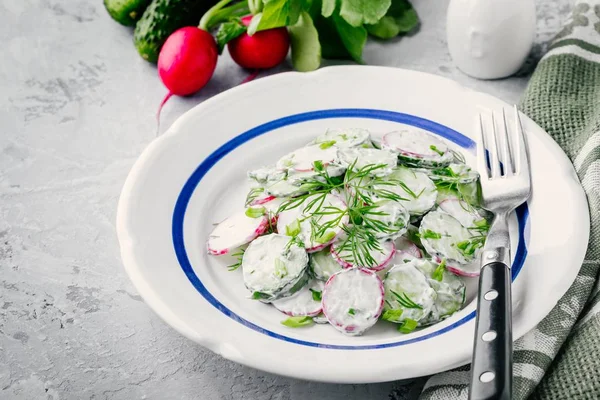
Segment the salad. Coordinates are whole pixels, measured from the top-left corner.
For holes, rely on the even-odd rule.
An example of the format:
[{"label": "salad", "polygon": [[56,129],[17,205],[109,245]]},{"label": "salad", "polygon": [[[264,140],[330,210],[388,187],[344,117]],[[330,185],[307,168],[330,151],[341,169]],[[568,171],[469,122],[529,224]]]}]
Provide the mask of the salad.
[{"label": "salad", "polygon": [[462,308],[465,302],[465,284],[462,277],[478,276],[479,270],[477,260],[489,229],[489,215],[480,206],[478,174],[465,164],[464,158],[437,137],[418,129],[390,132],[377,139],[364,129],[337,129],[326,131],[305,146],[282,156],[276,163],[247,172],[252,185],[244,207],[217,225],[207,240],[208,253],[215,256],[229,254],[237,258],[237,262],[229,267],[231,271],[240,269],[250,298],[270,304],[287,316],[281,323],[289,327],[300,327],[326,322],[346,335],[361,335],[381,319],[395,325],[401,333],[409,333],[416,329],[434,324],[450,316]]}]

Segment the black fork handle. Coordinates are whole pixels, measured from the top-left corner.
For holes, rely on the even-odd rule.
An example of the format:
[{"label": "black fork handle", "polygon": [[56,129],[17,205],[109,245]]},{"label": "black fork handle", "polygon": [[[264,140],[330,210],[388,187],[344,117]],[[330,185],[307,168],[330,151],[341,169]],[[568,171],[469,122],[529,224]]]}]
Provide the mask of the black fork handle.
[{"label": "black fork handle", "polygon": [[471,383],[469,395],[469,400],[510,400],[512,393],[512,324],[511,301],[511,285],[510,268],[502,262],[493,262],[483,266],[480,273],[476,325],[476,335],[471,370]]}]

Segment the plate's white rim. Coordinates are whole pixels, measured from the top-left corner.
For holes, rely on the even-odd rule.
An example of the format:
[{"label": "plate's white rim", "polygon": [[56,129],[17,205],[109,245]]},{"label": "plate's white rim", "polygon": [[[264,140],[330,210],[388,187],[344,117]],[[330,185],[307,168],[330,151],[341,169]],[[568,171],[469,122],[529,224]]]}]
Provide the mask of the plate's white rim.
[{"label": "plate's white rim", "polygon": [[[475,97],[481,96],[485,103],[496,103],[500,109],[509,105],[494,97],[464,87],[449,79],[426,73],[387,67],[341,66],[324,68],[310,73],[287,72],[261,79],[223,92],[187,111],[160,137],[151,142],[134,164],[124,184],[118,205],[116,226],[117,234],[121,247],[121,254],[126,272],[144,301],[166,322],[183,335],[230,360],[277,374],[282,374],[281,370],[268,362],[258,362],[240,357],[221,343],[214,341],[202,336],[182,319],[170,310],[168,306],[162,302],[154,290],[147,282],[133,252],[134,239],[130,232],[126,211],[132,206],[129,199],[136,182],[148,161],[168,142],[175,139],[179,126],[185,124],[192,114],[225,100],[230,96],[236,96],[239,92],[249,88],[267,83],[276,84],[278,80],[284,80],[292,76],[301,79],[309,79],[329,73],[343,74],[345,70],[354,70],[358,68],[399,72],[417,75],[430,80],[436,80],[445,85],[450,85]],[[562,159],[562,165],[569,166],[572,179],[566,180],[579,198],[580,206],[587,208],[587,200],[571,163],[555,141],[532,120],[524,115],[523,120],[545,144],[547,148],[558,160]],[[560,293],[555,302],[544,303],[544,315],[548,314],[571,285],[578,272],[574,270],[553,289]],[[582,223],[586,237],[579,242],[579,248],[575,250],[575,254],[580,254],[583,262],[589,234],[589,213]],[[526,321],[514,327],[514,340],[518,339],[535,326],[536,321]],[[317,377],[313,374],[292,373],[282,373],[286,375],[329,382],[351,382],[325,376]],[[433,366],[427,373],[435,373],[448,369]],[[444,360],[451,367],[467,364],[470,360],[465,357],[464,361],[450,365]],[[363,382],[375,382],[389,380],[376,378],[363,380]],[[474,324],[474,319],[465,324]]]}]

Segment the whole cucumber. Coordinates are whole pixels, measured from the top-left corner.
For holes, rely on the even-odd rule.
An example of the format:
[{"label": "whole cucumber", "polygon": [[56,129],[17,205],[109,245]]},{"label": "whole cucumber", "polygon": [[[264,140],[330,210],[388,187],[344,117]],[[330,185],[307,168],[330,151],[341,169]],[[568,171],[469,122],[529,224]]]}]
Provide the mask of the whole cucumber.
[{"label": "whole cucumber", "polygon": [[157,62],[159,53],[162,46],[170,34],[176,30],[185,26],[197,26],[203,14],[217,2],[216,0],[152,0],[137,23],[134,32],[134,40],[135,46],[141,56],[146,60],[153,63]]},{"label": "whole cucumber", "polygon": [[104,0],[105,7],[111,17],[116,21],[125,26],[134,26],[150,3],[151,0]]}]

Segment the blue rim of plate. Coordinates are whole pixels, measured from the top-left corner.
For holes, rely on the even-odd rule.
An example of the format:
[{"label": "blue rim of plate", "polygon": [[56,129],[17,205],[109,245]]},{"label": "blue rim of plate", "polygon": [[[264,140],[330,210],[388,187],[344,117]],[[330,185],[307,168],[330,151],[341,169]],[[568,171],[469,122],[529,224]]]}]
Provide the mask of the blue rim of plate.
[{"label": "blue rim of plate", "polygon": [[[412,126],[426,130],[453,142],[464,149],[472,150],[476,144],[469,138],[450,128],[427,119],[407,114],[391,111],[371,109],[344,108],[319,110],[296,114],[274,120],[255,127],[235,137],[218,148],[199,165],[185,183],[177,199],[174,210],[172,224],[172,236],[175,253],[182,269],[191,283],[206,301],[228,317],[253,330],[273,338],[300,345],[339,350],[365,350],[380,349],[405,345],[426,340],[446,333],[466,323],[475,317],[475,310],[452,324],[422,336],[387,343],[370,345],[336,345],[319,343],[302,340],[283,335],[261,327],[241,317],[225,306],[209,292],[194,271],[185,248],[183,228],[187,206],[194,191],[202,179],[219,160],[242,144],[270,131],[283,127],[313,120],[343,118],[359,118],[389,121]],[[526,203],[517,209],[519,240],[512,268],[512,281],[517,277],[524,263],[527,253],[524,234],[529,212]]]}]

